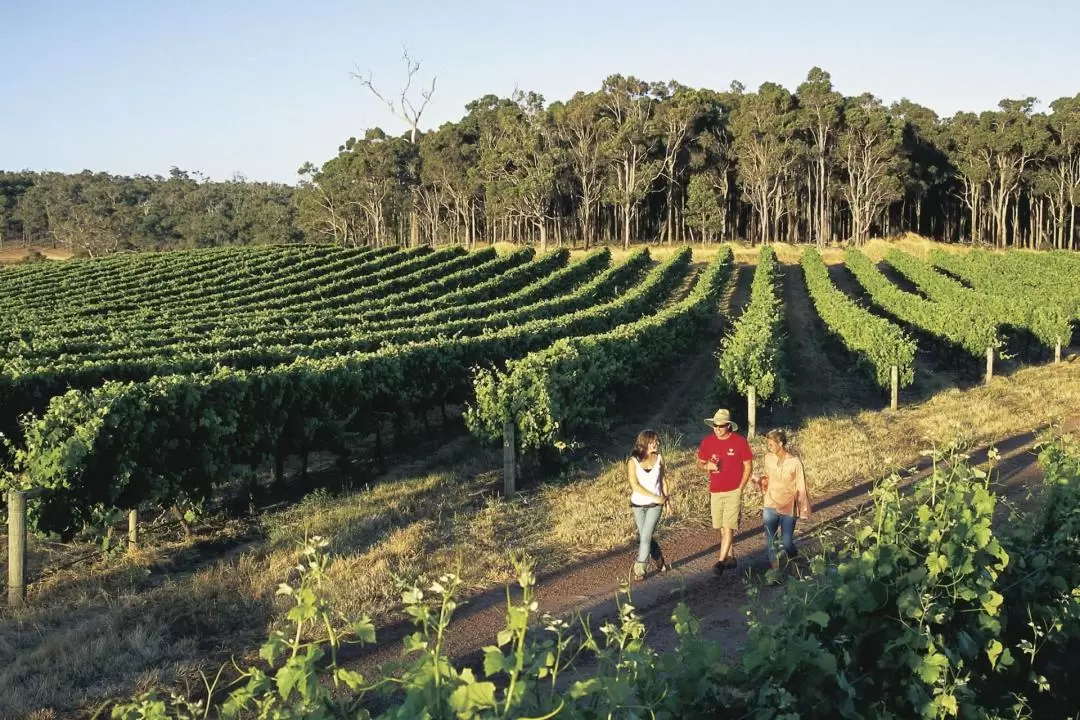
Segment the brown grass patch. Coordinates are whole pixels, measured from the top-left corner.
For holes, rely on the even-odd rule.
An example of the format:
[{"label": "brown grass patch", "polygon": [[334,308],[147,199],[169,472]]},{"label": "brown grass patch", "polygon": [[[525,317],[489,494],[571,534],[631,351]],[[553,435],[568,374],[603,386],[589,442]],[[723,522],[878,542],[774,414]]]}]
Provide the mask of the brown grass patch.
[{"label": "brown grass patch", "polygon": [[40,246],[25,247],[16,245],[10,245],[0,249],[0,264],[9,264],[18,263],[36,251],[49,260],[65,260],[70,259],[73,255],[70,251],[64,249]]},{"label": "brown grass patch", "polygon": [[[930,251],[935,249],[956,253],[967,253],[971,246],[942,243],[912,233],[908,233],[898,238],[875,238],[858,247],[876,262],[883,259],[889,250],[897,249],[925,259],[929,257]],[[735,263],[754,264],[761,244],[744,241],[726,243],[692,244],[694,262],[708,262],[715,257],[720,248],[731,247]],[[647,244],[635,243],[628,252],[620,246],[610,246],[614,261],[620,262],[628,255],[644,246],[648,248],[652,257],[661,261],[686,244]],[[803,251],[810,245],[782,242],[769,242],[781,263],[799,264]],[[842,263],[846,242],[839,245],[829,245],[821,250],[822,258],[829,264]],[[576,259],[586,253],[582,250],[576,249],[571,252],[572,259]]]}]

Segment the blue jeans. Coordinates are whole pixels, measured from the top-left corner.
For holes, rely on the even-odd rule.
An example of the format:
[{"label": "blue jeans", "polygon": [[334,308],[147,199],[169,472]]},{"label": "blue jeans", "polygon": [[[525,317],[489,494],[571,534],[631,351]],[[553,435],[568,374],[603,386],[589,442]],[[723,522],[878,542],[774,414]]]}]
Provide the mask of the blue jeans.
[{"label": "blue jeans", "polygon": [[794,542],[794,534],[797,518],[791,515],[781,515],[773,508],[765,507],[763,511],[763,521],[768,557],[771,564],[777,564],[777,554],[775,546],[775,541],[777,530],[781,531],[781,544],[788,559],[794,558],[797,553]]},{"label": "blue jeans", "polygon": [[661,553],[658,543],[652,537],[663,510],[663,506],[658,505],[653,507],[644,507],[632,506],[633,515],[639,533],[639,547],[637,557],[638,564],[643,567],[651,555],[659,564]]}]

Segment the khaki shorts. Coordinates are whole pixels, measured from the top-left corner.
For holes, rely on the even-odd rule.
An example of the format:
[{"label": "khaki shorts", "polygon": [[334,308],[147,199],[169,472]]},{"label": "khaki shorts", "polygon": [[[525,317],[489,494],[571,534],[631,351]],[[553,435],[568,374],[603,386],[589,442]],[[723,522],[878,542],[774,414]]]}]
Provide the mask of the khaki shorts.
[{"label": "khaki shorts", "polygon": [[724,529],[738,530],[741,505],[741,490],[737,489],[732,491],[711,493],[711,506],[712,528],[717,529]]}]

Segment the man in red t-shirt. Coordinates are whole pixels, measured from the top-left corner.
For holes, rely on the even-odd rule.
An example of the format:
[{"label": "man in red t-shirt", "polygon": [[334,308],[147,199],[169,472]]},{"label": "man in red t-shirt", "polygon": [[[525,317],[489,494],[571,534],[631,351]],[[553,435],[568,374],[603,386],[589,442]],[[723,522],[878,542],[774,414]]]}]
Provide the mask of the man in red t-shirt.
[{"label": "man in red t-shirt", "polygon": [[734,532],[738,527],[741,504],[741,493],[751,474],[753,454],[746,439],[735,432],[739,427],[730,419],[730,411],[720,408],[712,418],[705,419],[705,423],[713,428],[713,433],[702,440],[697,455],[699,465],[709,473],[712,525],[721,532],[719,559],[713,568],[720,574],[724,569],[736,567],[737,563],[732,550]]}]

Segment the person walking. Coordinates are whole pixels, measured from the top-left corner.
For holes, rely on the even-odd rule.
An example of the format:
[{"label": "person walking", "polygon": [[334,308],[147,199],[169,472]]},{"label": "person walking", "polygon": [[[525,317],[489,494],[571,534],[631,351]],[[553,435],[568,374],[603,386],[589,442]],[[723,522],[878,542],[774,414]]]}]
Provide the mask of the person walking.
[{"label": "person walking", "polygon": [[728,409],[718,409],[712,418],[707,418],[704,422],[713,428],[713,433],[705,437],[700,443],[697,455],[699,466],[708,472],[712,526],[720,531],[721,537],[718,561],[714,565],[714,571],[722,574],[725,569],[737,567],[737,561],[733,552],[734,531],[738,529],[742,491],[751,476],[753,453],[746,439],[737,433],[738,425],[732,421]]},{"label": "person walking", "polygon": [[797,519],[809,520],[812,510],[802,460],[788,449],[788,436],[783,430],[775,429],[766,434],[767,453],[763,460],[764,472],[756,479],[756,483],[763,493],[763,523],[769,560],[772,568],[779,568],[776,537],[779,530],[781,547],[787,559],[792,560],[798,553],[793,539]]},{"label": "person walking", "polygon": [[663,572],[669,569],[659,545],[653,536],[664,506],[668,499],[665,484],[665,472],[658,434],[652,430],[643,430],[637,437],[635,445],[627,462],[627,473],[631,491],[630,502],[638,534],[638,551],[633,569],[634,579],[639,581],[645,579],[648,559],[652,557],[658,570]]}]

